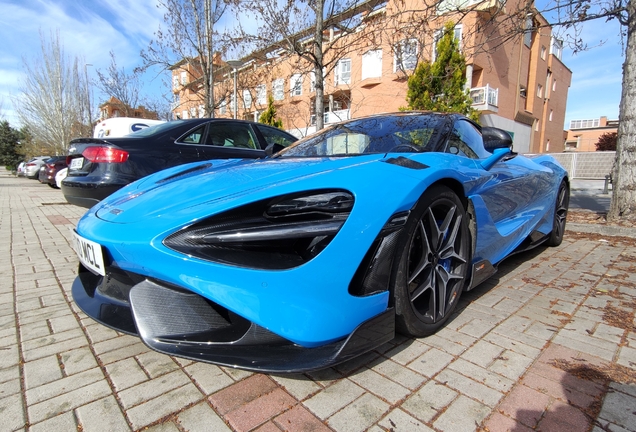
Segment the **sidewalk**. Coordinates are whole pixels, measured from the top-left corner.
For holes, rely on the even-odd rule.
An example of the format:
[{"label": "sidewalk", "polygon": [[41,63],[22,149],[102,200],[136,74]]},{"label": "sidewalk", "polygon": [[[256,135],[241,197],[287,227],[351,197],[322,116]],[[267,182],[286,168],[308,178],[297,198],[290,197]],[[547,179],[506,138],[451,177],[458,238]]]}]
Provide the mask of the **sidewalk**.
[{"label": "sidewalk", "polygon": [[69,243],[69,231],[85,210],[65,203],[60,191],[34,181],[0,174],[0,228],[1,242],[0,317],[0,431],[180,431],[406,431],[587,431],[636,431],[636,239],[582,234],[568,230],[562,247],[541,248],[507,259],[496,276],[462,297],[456,317],[436,335],[419,339],[399,337],[372,352],[337,367],[313,373],[281,376],[257,374],[179,359],[149,351],[138,338],[119,334],[87,318],[75,305],[69,293],[78,263]]}]

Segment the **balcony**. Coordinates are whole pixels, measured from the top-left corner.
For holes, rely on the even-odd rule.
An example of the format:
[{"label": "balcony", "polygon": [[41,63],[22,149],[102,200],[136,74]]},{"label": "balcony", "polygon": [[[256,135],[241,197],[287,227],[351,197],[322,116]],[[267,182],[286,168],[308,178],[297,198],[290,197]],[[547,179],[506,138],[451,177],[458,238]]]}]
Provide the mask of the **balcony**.
[{"label": "balcony", "polygon": [[472,107],[477,110],[482,111],[486,113],[498,113],[498,89],[492,88],[488,85],[484,87],[478,87],[470,89],[470,96],[473,101]]},{"label": "balcony", "polygon": [[[339,110],[330,112],[324,112],[324,125],[328,124],[343,121],[349,119],[350,111],[348,108],[343,110]],[[311,125],[316,125],[316,120],[315,115],[311,115]]]}]

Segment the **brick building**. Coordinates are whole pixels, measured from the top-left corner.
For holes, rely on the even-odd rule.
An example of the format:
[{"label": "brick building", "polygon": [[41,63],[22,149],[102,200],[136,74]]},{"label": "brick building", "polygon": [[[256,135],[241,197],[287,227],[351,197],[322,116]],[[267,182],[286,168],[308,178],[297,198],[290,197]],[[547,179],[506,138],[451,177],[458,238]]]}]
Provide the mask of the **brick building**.
[{"label": "brick building", "polygon": [[574,120],[570,121],[570,128],[567,132],[567,136],[565,146],[565,151],[572,151],[583,152],[596,151],[596,145],[601,135],[608,133],[617,133],[618,129],[618,120],[610,120],[603,116],[598,119]]},{"label": "brick building", "polygon": [[100,112],[100,121],[110,118],[123,117],[130,117],[155,120],[158,120],[158,116],[157,112],[148,110],[144,106],[132,107],[128,106],[118,99],[114,97],[112,97],[99,106]]},{"label": "brick building", "polygon": [[[352,13],[343,14],[342,21],[347,25],[332,25],[323,34],[326,62],[324,81],[325,124],[376,113],[397,111],[406,105],[407,79],[420,61],[434,61],[436,42],[445,23],[451,21],[455,23],[455,35],[466,58],[467,90],[474,101],[473,107],[480,111],[480,122],[484,125],[499,127],[513,133],[515,150],[524,153],[559,152],[564,150],[564,125],[567,96],[572,72],[561,62],[562,44],[552,34],[543,17],[536,12],[516,21],[496,13],[504,7],[498,0],[469,1],[446,0],[434,10],[424,8],[423,0],[387,1],[369,0]],[[231,118],[234,114],[233,80],[237,80],[237,118],[256,119],[267,106],[268,95],[272,96],[285,129],[299,136],[315,132],[314,91],[315,76],[312,64],[287,51],[282,43],[274,43],[270,47],[251,54],[241,60],[242,65],[235,70],[215,55],[215,116]],[[180,118],[203,117],[202,90],[196,59],[186,59],[172,67],[174,96],[173,115]],[[300,34],[297,44],[310,43],[311,39]],[[507,2],[505,7],[512,11],[514,2]]]}]

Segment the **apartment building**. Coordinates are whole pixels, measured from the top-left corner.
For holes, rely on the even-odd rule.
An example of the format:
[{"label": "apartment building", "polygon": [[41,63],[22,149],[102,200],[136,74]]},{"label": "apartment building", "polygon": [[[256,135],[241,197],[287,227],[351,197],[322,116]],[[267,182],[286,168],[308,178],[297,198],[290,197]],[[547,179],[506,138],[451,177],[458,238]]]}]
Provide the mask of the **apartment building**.
[{"label": "apartment building", "polygon": [[157,120],[158,118],[157,112],[149,110],[142,105],[135,107],[130,107],[115,97],[111,97],[105,102],[99,106],[100,114],[100,121],[110,118],[125,117],[132,117],[137,118]]},{"label": "apartment building", "polygon": [[607,133],[618,133],[619,120],[609,120],[606,116],[595,119],[573,120],[570,123],[570,127],[567,133],[567,137],[565,145],[565,151],[587,152],[596,151],[596,144],[601,136]]},{"label": "apartment building", "polygon": [[[521,20],[500,13],[504,7],[513,10],[514,0],[502,4],[497,0],[446,0],[432,8],[426,6],[425,0],[370,0],[353,13],[343,15],[342,25],[331,25],[323,34],[325,62],[324,76],[324,124],[372,114],[397,111],[406,106],[407,80],[420,61],[435,61],[435,46],[444,25],[450,21],[455,23],[455,36],[466,59],[466,86],[483,125],[501,127],[513,135],[515,150],[522,153],[562,152],[565,144],[563,125],[571,72],[562,62],[563,44],[554,37],[544,18],[538,13],[523,15]],[[300,137],[315,132],[315,68],[309,62],[286,50],[283,43],[275,43],[230,65],[215,55],[215,116],[256,119],[266,107],[271,94],[285,129]],[[196,59],[185,59],[172,67],[175,118],[203,117],[202,87]],[[300,35],[296,41],[300,44],[310,42],[311,38]]]}]

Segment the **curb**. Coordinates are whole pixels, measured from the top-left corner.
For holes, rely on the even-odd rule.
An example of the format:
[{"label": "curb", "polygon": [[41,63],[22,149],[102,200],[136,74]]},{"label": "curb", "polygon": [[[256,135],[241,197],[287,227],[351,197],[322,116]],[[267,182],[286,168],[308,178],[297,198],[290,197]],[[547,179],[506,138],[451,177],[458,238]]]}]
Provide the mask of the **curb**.
[{"label": "curb", "polygon": [[621,237],[636,238],[636,228],[603,225],[599,225],[578,223],[566,223],[566,231],[571,231],[575,232],[597,234],[606,236]]}]

